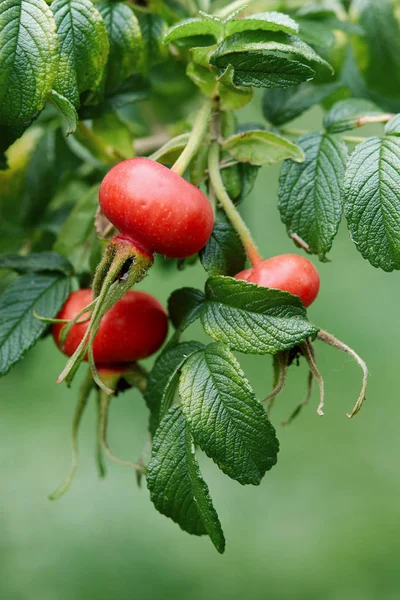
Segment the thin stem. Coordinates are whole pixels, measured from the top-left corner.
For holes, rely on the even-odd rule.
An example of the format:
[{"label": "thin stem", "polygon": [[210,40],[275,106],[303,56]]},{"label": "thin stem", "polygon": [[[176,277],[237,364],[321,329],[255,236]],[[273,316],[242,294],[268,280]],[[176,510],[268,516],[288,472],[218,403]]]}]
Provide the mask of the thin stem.
[{"label": "thin stem", "polygon": [[72,461],[70,470],[63,482],[49,497],[50,500],[56,500],[66,492],[70,486],[74,478],[78,465],[78,456],[79,452],[78,439],[79,426],[90,395],[90,393],[93,388],[93,382],[90,371],[89,371],[81,386],[74,415],[72,427]]},{"label": "thin stem", "polygon": [[96,423],[96,450],[95,454],[98,471],[100,477],[104,478],[106,474],[106,468],[104,463],[102,446],[101,439],[101,397],[100,392],[101,391],[97,390],[96,401],[97,422]]},{"label": "thin stem", "polygon": [[298,405],[292,413],[287,420],[281,422],[281,425],[289,425],[299,414],[304,406],[308,404],[310,400],[312,393],[312,386],[314,378],[313,372],[309,368],[307,379],[307,394],[305,399],[300,403]]},{"label": "thin stem", "polygon": [[286,381],[286,375],[288,363],[288,352],[281,352],[273,357],[274,376],[273,389],[269,395],[261,402],[268,403],[267,413],[270,414],[274,404],[275,399],[283,389]]},{"label": "thin stem", "polygon": [[305,357],[309,366],[309,368],[313,375],[317,380],[319,385],[320,395],[320,400],[319,404],[317,408],[317,412],[320,417],[324,415],[323,409],[324,405],[324,382],[316,364],[315,358],[315,354],[313,346],[310,341],[306,340],[301,346]]},{"label": "thin stem", "polygon": [[394,114],[390,113],[375,115],[367,115],[361,116],[356,122],[354,126],[359,127],[363,126],[367,124],[380,123],[385,123],[391,119],[393,118]]},{"label": "thin stem", "polygon": [[365,399],[366,395],[368,372],[368,368],[364,360],[350,347],[345,344],[327,331],[320,330],[317,335],[317,339],[327,344],[344,352],[352,357],[357,363],[363,371],[362,387],[357,401],[355,404],[351,413],[346,413],[347,418],[351,418],[359,412]]},{"label": "thin stem", "polygon": [[175,163],[171,168],[172,171],[182,176],[202,143],[205,136],[209,128],[209,120],[212,109],[212,101],[206,101],[199,111],[194,122],[188,143],[183,151]]},{"label": "thin stem", "polygon": [[225,189],[221,176],[219,167],[220,155],[220,151],[218,142],[213,142],[210,147],[208,161],[208,166],[210,181],[218,201],[219,201],[241,240],[251,263],[254,266],[262,261],[261,255],[259,253],[249,230]]},{"label": "thin stem", "polygon": [[114,462],[123,466],[126,466],[144,472],[144,466],[137,463],[134,463],[120,459],[113,453],[108,443],[107,439],[108,417],[109,411],[109,407],[111,399],[103,390],[100,390],[100,437],[101,443],[108,457]]}]

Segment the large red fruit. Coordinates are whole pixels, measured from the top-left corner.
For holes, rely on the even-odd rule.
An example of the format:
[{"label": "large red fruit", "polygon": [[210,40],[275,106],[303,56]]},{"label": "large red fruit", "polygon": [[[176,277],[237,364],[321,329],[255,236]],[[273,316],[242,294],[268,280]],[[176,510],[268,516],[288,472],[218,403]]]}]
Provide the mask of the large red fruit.
[{"label": "large red fruit", "polygon": [[[95,363],[100,364],[114,365],[120,363],[130,363],[149,356],[158,350],[166,338],[168,326],[168,318],[165,310],[158,300],[145,292],[137,291],[128,291],[103,317],[93,345],[93,351]],[[59,338],[63,324],[53,324],[52,333],[57,346],[68,356],[72,356],[83,337],[88,326],[88,321],[73,326],[63,347]],[[71,293],[57,317],[57,318],[71,320],[86,306],[92,301],[92,291],[88,289],[83,289]]]},{"label": "large red fruit", "polygon": [[293,254],[283,254],[265,260],[257,264],[253,267],[239,273],[234,277],[241,279],[266,287],[278,289],[299,296],[305,306],[308,307],[317,297],[320,285],[320,280],[318,272],[314,265],[307,259],[301,256]]},{"label": "large red fruit", "polygon": [[160,253],[172,258],[183,258],[196,253],[205,246],[212,232],[214,217],[211,206],[207,198],[200,190],[166,167],[147,158],[136,158],[121,162],[111,169],[102,182],[99,194],[100,207],[105,215],[123,235],[133,241],[137,245],[150,251]]}]

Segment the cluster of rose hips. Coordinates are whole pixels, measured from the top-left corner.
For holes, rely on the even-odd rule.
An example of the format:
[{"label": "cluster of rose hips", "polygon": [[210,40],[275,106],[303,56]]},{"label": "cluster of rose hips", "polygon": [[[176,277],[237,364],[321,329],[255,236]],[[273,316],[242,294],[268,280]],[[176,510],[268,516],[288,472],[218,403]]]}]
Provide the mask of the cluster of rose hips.
[{"label": "cluster of rose hips", "polygon": [[[83,289],[72,292],[53,324],[52,333],[57,346],[70,358],[58,381],[70,382],[82,360],[90,361],[89,383],[84,383],[76,411],[73,426],[74,454],[72,470],[63,484],[51,497],[55,498],[67,490],[77,465],[77,430],[90,391],[95,388],[99,394],[99,443],[112,459],[133,466],[140,472],[142,465],[119,460],[112,453],[107,442],[106,433],[110,395],[116,393],[126,385],[142,386],[141,369],[136,362],[155,353],[163,344],[167,336],[168,318],[166,311],[157,299],[144,292],[130,291],[131,286],[144,277],[153,262],[154,252],[170,258],[185,258],[197,253],[205,246],[213,230],[214,212],[205,194],[174,171],[147,158],[137,158],[121,162],[109,171],[100,186],[99,201],[101,210],[119,232],[110,242],[95,275],[92,289]],[[285,254],[265,260],[253,257],[252,267],[237,274],[236,278],[265,287],[278,289],[298,296],[307,308],[318,295],[320,282],[318,272],[312,263],[304,257],[293,254]],[[309,398],[313,377],[319,381],[321,394],[320,415],[323,407],[323,381],[316,366],[313,345],[308,340],[288,352],[279,353],[274,359],[276,375],[274,389],[267,398],[270,407],[285,383],[286,367],[302,354],[309,364]],[[350,349],[325,332],[319,332],[320,339],[351,354]],[[102,474],[103,469],[99,450],[99,469]]]}]

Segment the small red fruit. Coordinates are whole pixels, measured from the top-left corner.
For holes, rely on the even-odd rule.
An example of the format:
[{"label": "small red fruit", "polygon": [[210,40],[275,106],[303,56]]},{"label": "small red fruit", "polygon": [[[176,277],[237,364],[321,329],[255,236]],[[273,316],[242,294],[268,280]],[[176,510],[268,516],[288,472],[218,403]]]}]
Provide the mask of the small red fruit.
[{"label": "small red fruit", "polygon": [[[158,300],[145,292],[137,291],[129,291],[102,317],[99,329],[94,339],[93,350],[95,363],[112,366],[121,363],[130,363],[149,356],[158,350],[166,338],[168,326],[168,318],[165,310]],[[53,338],[58,347],[68,356],[72,356],[80,343],[88,326],[89,321],[73,325],[64,346],[60,341],[60,334],[63,324],[53,324],[52,329]],[[71,293],[57,317],[57,318],[71,320],[93,300],[92,289],[82,289]]]},{"label": "small red fruit", "polygon": [[196,253],[204,247],[212,232],[214,220],[213,210],[207,198],[199,189],[165,166],[146,158],[136,158],[123,161],[111,169],[102,181],[99,193],[99,200],[102,211],[124,237],[132,241],[134,246],[156,252],[172,258],[184,258]]},{"label": "small red fruit", "polygon": [[263,261],[257,264],[253,267],[237,274],[235,278],[258,284],[260,286],[278,289],[299,296],[305,306],[308,307],[317,297],[320,285],[320,280],[318,272],[314,265],[307,259],[299,255],[293,254],[283,254]]}]

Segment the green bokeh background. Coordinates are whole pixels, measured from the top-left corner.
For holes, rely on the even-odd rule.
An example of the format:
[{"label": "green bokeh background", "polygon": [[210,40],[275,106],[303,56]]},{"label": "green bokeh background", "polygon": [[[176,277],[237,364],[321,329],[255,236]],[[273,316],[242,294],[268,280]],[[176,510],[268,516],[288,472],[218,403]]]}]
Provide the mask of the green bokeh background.
[{"label": "green bokeh background", "polygon": [[[367,361],[370,371],[368,395],[363,411],[351,421],[345,417],[358,395],[362,372],[348,356],[316,342],[318,361],[326,382],[326,410],[323,419],[316,415],[318,396],[315,388],[312,402],[293,425],[286,429],[279,425],[305,393],[306,371],[304,364],[289,370],[287,387],[279,398],[272,417],[282,444],[278,464],[258,487],[243,487],[226,477],[202,454],[199,459],[227,538],[226,554],[219,556],[208,539],[189,536],[154,510],[145,487],[138,490],[132,471],[110,464],[106,480],[98,480],[94,462],[94,405],[87,411],[81,433],[81,459],[77,477],[68,494],[54,504],[46,498],[59,482],[70,464],[70,424],[78,382],[72,390],[53,384],[65,361],[49,339],[42,341],[0,383],[1,492],[0,497],[0,597],[5,600],[140,600],[152,599],[231,600],[357,600],[394,599],[399,597],[400,518],[398,456],[400,328],[397,273],[387,274],[373,268],[360,257],[343,226],[330,255],[332,262],[320,265],[321,293],[309,312],[310,319],[352,345]],[[264,256],[295,251],[282,226],[276,206],[279,166],[262,170],[255,189],[242,208]],[[139,393],[130,390],[112,403],[110,440],[117,454],[136,459],[145,443],[147,414]],[[175,287],[200,286],[205,277],[200,267],[180,271],[154,272],[140,286],[165,301]],[[259,397],[264,396],[271,386],[270,357],[239,356],[242,364]],[[319,129],[321,116],[316,110],[294,125]],[[203,335],[194,325],[193,335]]]}]

